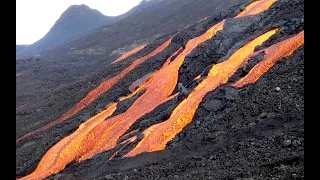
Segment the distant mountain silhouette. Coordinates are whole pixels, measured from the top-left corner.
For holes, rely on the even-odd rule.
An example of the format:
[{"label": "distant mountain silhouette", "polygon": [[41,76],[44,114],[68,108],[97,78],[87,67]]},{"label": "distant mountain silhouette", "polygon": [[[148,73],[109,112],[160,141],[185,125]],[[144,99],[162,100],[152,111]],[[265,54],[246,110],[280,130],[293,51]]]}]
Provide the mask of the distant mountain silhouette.
[{"label": "distant mountain silhouette", "polygon": [[32,44],[23,48],[17,47],[16,57],[18,58],[33,55],[41,51],[50,49],[57,45],[67,41],[88,30],[96,28],[100,26],[112,23],[116,21],[117,17],[109,17],[104,15],[100,12],[85,5],[72,5],[63,13],[50,30],[43,38]]}]

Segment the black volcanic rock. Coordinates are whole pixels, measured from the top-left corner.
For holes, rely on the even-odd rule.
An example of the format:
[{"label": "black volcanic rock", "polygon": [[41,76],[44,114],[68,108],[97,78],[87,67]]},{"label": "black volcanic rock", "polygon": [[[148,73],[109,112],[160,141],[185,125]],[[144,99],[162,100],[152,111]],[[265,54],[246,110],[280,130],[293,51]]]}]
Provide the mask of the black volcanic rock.
[{"label": "black volcanic rock", "polygon": [[50,49],[57,45],[61,44],[69,40],[86,31],[99,27],[99,26],[109,24],[113,22],[118,18],[114,17],[109,17],[104,15],[100,12],[85,5],[72,5],[63,13],[50,30],[44,37],[33,44],[22,50],[16,52],[16,57],[19,58],[29,56],[41,51]]}]

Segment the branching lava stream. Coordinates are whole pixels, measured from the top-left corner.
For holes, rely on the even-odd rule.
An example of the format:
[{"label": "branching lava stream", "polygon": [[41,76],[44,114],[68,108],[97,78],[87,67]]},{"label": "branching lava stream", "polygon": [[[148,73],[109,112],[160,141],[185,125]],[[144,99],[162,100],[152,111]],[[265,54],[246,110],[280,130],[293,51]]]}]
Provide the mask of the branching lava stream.
[{"label": "branching lava stream", "polygon": [[[210,28],[202,35],[189,40],[181,53],[179,48],[170,58],[180,52],[172,62],[168,59],[160,70],[154,73],[146,82],[139,86],[137,90],[125,97],[119,98],[119,102],[131,97],[143,88],[147,89],[125,112],[108,119],[115,111],[118,103],[112,103],[104,110],[82,123],[76,131],[70,135],[66,137],[50,148],[40,161],[35,171],[21,179],[25,180],[32,179],[42,179],[56,173],[65,168],[65,166],[74,160],[81,161],[90,158],[99,153],[115,147],[119,139],[139,118],[148,113],[161,104],[177,96],[177,94],[170,96],[175,89],[178,79],[178,71],[187,55],[200,44],[211,38],[219,31],[223,29],[225,19]],[[220,85],[226,83],[229,77],[246,61],[248,56],[252,54],[255,47],[261,44],[278,30],[274,29],[256,38],[237,51],[227,60],[213,66],[208,75],[173,111],[169,119],[161,123],[154,125],[143,131],[144,137],[125,157],[132,156],[144,152],[150,152],[164,149],[167,142],[173,139],[185,126],[191,122],[198,107],[203,98],[208,92],[213,90]],[[89,92],[87,96],[57,120],[50,123],[43,127],[31,132],[16,140],[18,141],[44,130],[71,117],[91,103],[103,93],[105,92],[139,64],[161,52],[171,43],[171,38],[155,50],[149,54],[136,60],[118,75],[105,81],[95,89]],[[256,14],[268,9],[275,0],[264,0],[250,4],[243,12],[235,17],[238,17]],[[122,141],[123,146],[119,150],[135,140],[137,136],[133,136],[128,140]],[[127,53],[129,54],[140,50],[144,47],[140,47]],[[108,158],[112,159],[118,151]],[[120,58],[114,62],[120,62],[123,58]]]},{"label": "branching lava stream", "polygon": [[284,57],[290,56],[297,48],[304,44],[304,31],[302,31],[298,34],[290,38],[273,45],[269,47],[256,52],[252,56],[258,54],[263,51],[266,53],[263,60],[252,68],[247,75],[232,85],[240,88],[248,84],[254,83],[255,82],[270,68],[279,60]]},{"label": "branching lava stream", "polygon": [[115,84],[137,66],[139,65],[148,59],[156,55],[164,50],[171,43],[172,37],[171,38],[153,51],[147,55],[137,59],[131,65],[125,69],[119,74],[103,82],[96,88],[91,91],[78,103],[59,118],[57,120],[53,121],[42,127],[28,133],[21,137],[16,140],[16,143],[18,143],[22,140],[28,137],[36,134],[64,121],[77,113],[83,109],[89,104],[90,104],[102,94],[105,92]]},{"label": "branching lava stream", "polygon": [[161,123],[152,126],[147,129],[143,132],[144,138],[138,143],[136,147],[124,156],[127,157],[134,156],[140,153],[145,152],[151,152],[159,150],[163,150],[168,142],[174,138],[185,126],[191,122],[196,111],[203,98],[208,92],[213,90],[220,85],[226,83],[229,77],[233,75],[246,58],[253,53],[255,47],[261,44],[265,41],[271,36],[276,33],[277,29],[274,29],[258,37],[247,44],[243,47],[238,50],[227,60],[221,63],[214,65],[210,71],[207,77],[192,91],[187,98],[182,101],[173,111],[169,119]]},{"label": "branching lava stream", "polygon": [[[145,93],[140,96],[131,106],[128,110],[121,114],[105,120],[94,126],[88,126],[84,132],[76,138],[76,135],[71,135],[65,138],[52,147],[44,156],[41,160],[36,170],[22,179],[41,179],[58,172],[64,168],[69,163],[73,160],[81,161],[90,158],[99,153],[114,147],[119,137],[125,133],[136,120],[152,110],[160,104],[176,96],[176,95],[169,97],[172,93],[176,86],[178,78],[178,71],[185,58],[195,47],[214,36],[216,32],[223,29],[224,21],[222,21],[212,27],[200,36],[189,40],[184,50],[176,57],[174,61],[168,64],[166,62],[163,68],[156,72],[154,77],[151,77],[151,80],[147,82]],[[74,138],[72,141],[69,139]]]}]

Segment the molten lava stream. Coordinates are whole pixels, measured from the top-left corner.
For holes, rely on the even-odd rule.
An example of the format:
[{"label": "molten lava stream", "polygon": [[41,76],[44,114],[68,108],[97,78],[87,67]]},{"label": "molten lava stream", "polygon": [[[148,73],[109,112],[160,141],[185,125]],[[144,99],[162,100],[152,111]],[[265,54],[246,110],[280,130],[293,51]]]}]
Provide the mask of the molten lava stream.
[{"label": "molten lava stream", "polygon": [[253,15],[258,14],[268,9],[273,3],[277,1],[278,0],[258,0],[253,2],[246,7],[246,9],[241,12],[236,16],[233,18],[236,18],[244,16]]},{"label": "molten lava stream", "polygon": [[103,122],[98,126],[94,128],[88,137],[89,138],[84,141],[89,142],[93,142],[91,150],[82,155],[78,160],[80,161],[86,159],[90,158],[98,153],[99,153],[114,147],[120,136],[126,132],[134,122],[145,114],[150,112],[156,107],[164,101],[173,91],[175,89],[178,78],[178,71],[184,60],[187,55],[196,47],[201,43],[211,38],[215,33],[223,28],[224,21],[215,25],[208,30],[202,35],[198,37],[192,39],[188,41],[184,50],[177,56],[173,62],[163,68],[159,70],[155,77],[152,80],[146,87],[146,92],[139,97],[131,106],[127,111],[109,119]]},{"label": "molten lava stream", "polygon": [[113,64],[121,61],[138,52],[142,49],[147,45],[149,44],[144,44],[140,46],[124,54],[123,55],[113,62],[110,64]]},{"label": "molten lava stream", "polygon": [[45,130],[57,124],[62,122],[80,111],[90,104],[102,94],[105,92],[115,84],[137,66],[139,65],[148,59],[156,55],[164,50],[171,43],[172,37],[156,49],[147,55],[140,58],[134,61],[130,66],[125,69],[119,74],[103,82],[96,88],[89,92],[80,102],[70,109],[64,114],[59,118],[57,120],[53,121],[42,127],[28,133],[21,137],[16,140],[16,143],[19,143],[21,140]]},{"label": "molten lava stream", "polygon": [[80,154],[88,148],[86,144],[82,144],[82,139],[84,139],[87,133],[93,128],[103,121],[108,117],[113,114],[116,109],[117,103],[113,103],[105,110],[87,120],[86,122],[82,123],[76,131],[70,135],[64,138],[47,151],[47,152],[41,160],[35,171],[25,177],[20,179],[28,179],[32,180],[37,179],[42,179],[50,175],[58,172],[63,169],[69,163],[73,160]]},{"label": "molten lava stream", "polygon": [[[69,163],[75,159],[79,160],[78,158],[82,155],[90,151],[90,150],[95,143],[95,140],[89,141],[87,140],[94,138],[94,131],[91,130],[97,126],[101,126],[102,122],[114,112],[118,103],[112,103],[107,109],[100,112],[100,113],[89,119],[80,125],[76,132],[64,138],[51,148],[49,150],[41,159],[38,166],[34,172],[20,179],[41,179],[58,172],[63,169]],[[131,97],[143,88],[150,82],[155,78],[151,77],[149,80],[141,85],[132,93],[125,97],[120,97],[118,101],[122,101]],[[164,98],[160,103],[167,101],[175,97],[177,94],[169,97]],[[180,47],[177,51],[181,50]],[[133,141],[133,138],[129,138]],[[156,71],[155,75],[158,73]]]},{"label": "molten lava stream", "polygon": [[[41,179],[58,172],[64,168],[70,162],[75,159],[88,150],[91,147],[83,140],[92,129],[98,125],[103,121],[114,113],[116,109],[117,103],[111,103],[106,109],[100,112],[96,115],[83,122],[75,132],[68,136],[63,139],[56,144],[44,155],[35,171],[29,175],[20,179]],[[119,102],[130,98],[143,88],[146,84],[143,84],[136,90],[127,96],[119,98]],[[128,139],[133,142],[135,139],[132,138]]]},{"label": "molten lava stream", "polygon": [[247,60],[246,56],[247,57],[253,53],[255,47],[262,44],[265,41],[271,36],[276,33],[278,29],[274,29],[260,36],[248,43],[244,46],[238,50],[227,60],[221,63],[214,65],[209,72],[208,76],[190,93],[188,97],[181,102],[173,111],[169,119],[161,123],[152,126],[147,129],[143,132],[144,138],[138,143],[136,147],[124,156],[127,157],[134,156],[140,153],[145,152],[150,152],[159,150],[163,150],[168,142],[174,138],[185,126],[191,122],[196,111],[199,105],[204,97],[208,92],[213,90],[220,85],[226,83],[229,77],[233,75],[245,60]]},{"label": "molten lava stream", "polygon": [[[57,173],[73,160],[81,161],[89,158],[99,153],[114,147],[120,136],[126,132],[135,121],[145,114],[151,111],[160,104],[176,96],[167,97],[174,91],[178,78],[178,71],[185,58],[195,47],[214,36],[216,32],[222,30],[224,25],[225,19],[209,29],[202,35],[188,41],[184,50],[176,57],[174,61],[166,65],[153,76],[146,86],[146,92],[139,97],[126,112],[105,120],[104,119],[112,114],[115,110],[117,104],[112,104],[105,110],[90,119],[80,126],[76,132],[63,139],[51,148],[49,150],[40,161],[38,166],[34,172],[20,179],[42,179],[50,175]],[[240,55],[236,53],[226,61],[215,66],[211,70],[207,78],[201,82],[189,96],[177,106],[168,120],[162,123],[152,126],[144,131],[145,136],[132,151],[125,156],[132,156],[139,153],[147,151],[154,151],[164,149],[166,143],[174,137],[187,124],[191,121],[196,110],[204,95],[222,83],[226,82],[229,76],[234,73],[236,64],[241,64],[242,53],[249,53],[253,47],[254,42],[258,41],[272,35],[276,31],[273,30],[256,39],[248,44],[245,49],[241,49]],[[171,37],[168,41],[146,56],[138,59],[118,75],[104,82],[98,87],[92,91],[82,100],[78,104],[57,120],[49,124],[44,127],[30,133],[17,140],[17,142],[22,139],[48,128],[66,119],[75,114],[93,101],[112,86],[120,79],[142,62],[164,50],[171,42]],[[222,73],[222,78],[218,73]],[[229,67],[227,62],[230,62]]]},{"label": "molten lava stream", "polygon": [[279,60],[284,57],[290,56],[297,48],[304,44],[304,31],[301,31],[300,33],[290,38],[273,45],[267,48],[261,50],[252,55],[253,56],[260,53],[260,52],[265,51],[265,55],[262,61],[260,62],[251,69],[247,75],[239,80],[235,83],[230,86],[235,86],[240,88],[248,84],[254,83],[255,82],[270,68]]}]

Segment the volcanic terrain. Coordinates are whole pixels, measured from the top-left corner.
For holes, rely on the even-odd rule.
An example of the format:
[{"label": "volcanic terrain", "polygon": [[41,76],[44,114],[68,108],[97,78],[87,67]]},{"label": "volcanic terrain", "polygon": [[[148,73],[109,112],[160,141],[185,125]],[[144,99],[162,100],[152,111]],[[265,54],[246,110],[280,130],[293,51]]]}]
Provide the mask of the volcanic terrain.
[{"label": "volcanic terrain", "polygon": [[[173,30],[169,29],[157,37],[142,41],[122,55],[105,64],[92,74],[85,76],[73,83],[67,82],[34,98],[36,90],[24,98],[17,98],[16,118],[16,177],[21,180],[48,179],[60,180],[69,179],[224,179],[304,179],[304,0],[260,0],[258,1],[239,1],[215,12],[184,28]],[[94,33],[86,37],[86,39],[98,34]],[[59,53],[58,48],[51,52]],[[133,17],[134,13],[123,19]],[[166,26],[164,22],[158,26]],[[78,39],[71,43],[82,41]],[[134,34],[136,40],[138,35]]]}]

